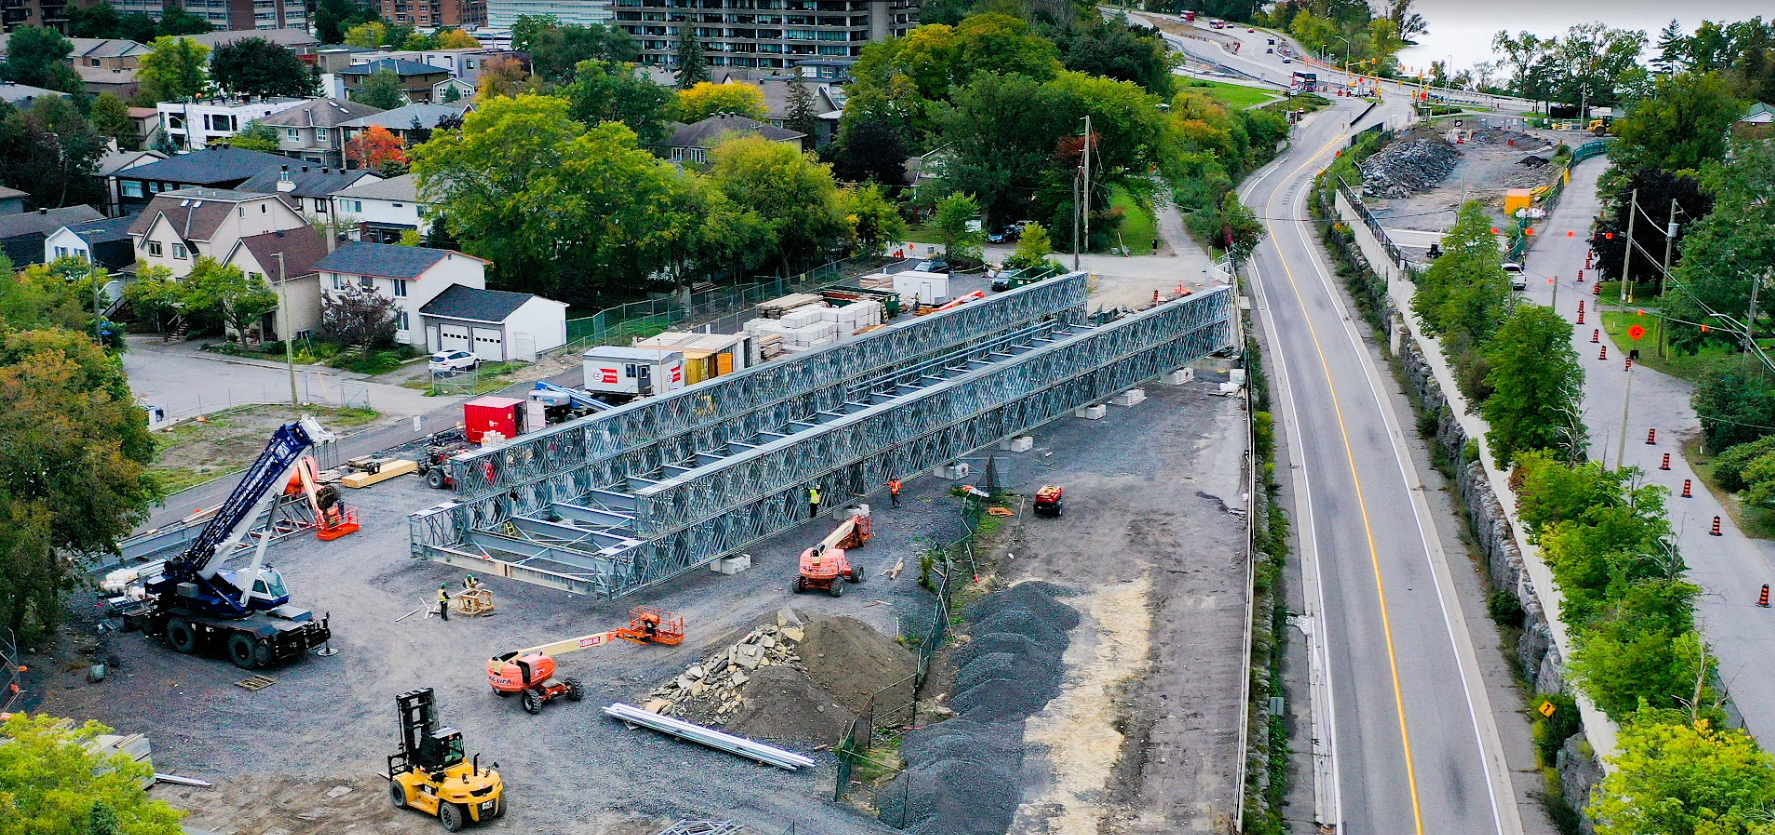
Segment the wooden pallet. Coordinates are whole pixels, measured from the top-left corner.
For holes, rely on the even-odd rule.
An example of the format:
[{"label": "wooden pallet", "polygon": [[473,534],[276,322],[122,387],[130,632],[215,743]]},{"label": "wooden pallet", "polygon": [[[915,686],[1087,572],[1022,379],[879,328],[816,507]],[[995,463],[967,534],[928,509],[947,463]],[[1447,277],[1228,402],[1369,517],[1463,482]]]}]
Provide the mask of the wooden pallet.
[{"label": "wooden pallet", "polygon": [[238,687],[251,691],[256,691],[264,688],[270,686],[275,683],[275,679],[262,675],[255,675],[236,683]]}]

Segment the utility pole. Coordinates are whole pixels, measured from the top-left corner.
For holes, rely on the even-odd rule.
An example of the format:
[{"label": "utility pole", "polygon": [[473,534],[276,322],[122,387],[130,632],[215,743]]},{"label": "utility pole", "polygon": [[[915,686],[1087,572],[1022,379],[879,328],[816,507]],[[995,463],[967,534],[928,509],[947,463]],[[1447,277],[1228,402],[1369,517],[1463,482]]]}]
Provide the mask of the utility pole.
[{"label": "utility pole", "polygon": [[1625,468],[1625,449],[1627,434],[1629,409],[1631,402],[1631,391],[1634,367],[1630,365],[1626,369],[1627,380],[1624,397],[1621,432],[1618,441],[1616,469],[1620,470]]},{"label": "utility pole", "polygon": [[1677,230],[1676,215],[1678,206],[1676,198],[1672,198],[1671,203],[1669,221],[1666,228],[1666,244],[1661,271],[1659,275],[1659,305],[1658,320],[1659,324],[1658,345],[1658,354],[1660,358],[1666,357],[1666,320],[1663,314],[1663,309],[1666,303],[1663,297],[1667,287],[1667,279],[1670,268],[1674,239]]},{"label": "utility pole", "polygon": [[1637,197],[1638,189],[1634,189],[1632,194],[1628,226],[1624,249],[1623,263],[1621,275],[1621,308],[1623,312],[1632,301],[1631,290],[1632,284],[1629,272],[1634,241],[1633,237],[1637,212]]},{"label": "utility pole", "polygon": [[1083,245],[1089,247],[1089,241],[1090,181],[1091,133],[1091,117],[1087,114],[1084,118],[1083,171],[1084,178],[1082,195],[1083,203]]},{"label": "utility pole", "polygon": [[1080,194],[1080,185],[1079,178],[1075,176],[1073,185],[1074,209],[1074,222],[1072,231],[1074,262],[1073,268],[1075,272],[1080,270],[1080,204],[1079,200]]},{"label": "utility pole", "polygon": [[[1757,310],[1757,301],[1758,291],[1762,281],[1753,277],[1747,314],[1745,322],[1744,347],[1744,355],[1748,357],[1752,352],[1755,345],[1754,336],[1754,327]],[[1766,271],[1765,279],[1769,276]]]},{"label": "utility pole", "polygon": [[291,315],[287,289],[287,279],[284,252],[273,253],[279,264],[279,274],[280,308],[282,315],[282,338],[288,371],[292,406],[300,408],[300,402],[297,385],[297,377],[293,361],[293,333],[291,329]]},{"label": "utility pole", "polygon": [[99,279],[100,273],[96,264],[88,260],[88,275],[93,285],[93,291],[94,295],[93,304],[95,340],[102,350],[105,346],[102,331],[100,299],[103,287]]}]

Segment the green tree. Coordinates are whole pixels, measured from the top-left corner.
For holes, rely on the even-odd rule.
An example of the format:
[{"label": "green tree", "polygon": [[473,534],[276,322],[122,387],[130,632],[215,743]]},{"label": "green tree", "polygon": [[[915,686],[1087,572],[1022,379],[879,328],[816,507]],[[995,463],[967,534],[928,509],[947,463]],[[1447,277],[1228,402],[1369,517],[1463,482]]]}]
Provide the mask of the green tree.
[{"label": "green tree", "polygon": [[1743,470],[1745,485],[1745,501],[1752,506],[1763,507],[1775,507],[1775,452],[1769,452],[1751,461]]},{"label": "green tree", "polygon": [[1558,71],[1556,88],[1568,102],[1579,105],[1581,113],[1587,115],[1589,106],[1618,103],[1626,95],[1636,93],[1645,83],[1647,74],[1637,61],[1647,42],[1644,31],[1611,28],[1600,22],[1573,25],[1551,52]]},{"label": "green tree", "polygon": [[679,90],[670,111],[673,119],[686,123],[694,123],[718,114],[735,114],[754,119],[763,119],[767,114],[762,91],[753,85],[735,82],[719,84],[708,82],[700,82],[686,89]]},{"label": "green tree", "polygon": [[1444,253],[1424,273],[1413,296],[1412,305],[1430,331],[1443,338],[1443,349],[1457,365],[1474,369],[1477,379],[1463,379],[1463,388],[1482,401],[1486,391],[1481,384],[1485,377],[1480,349],[1503,322],[1511,308],[1511,292],[1490,218],[1476,200],[1461,207],[1456,221],[1440,242]]},{"label": "green tree", "polygon": [[123,17],[120,26],[120,37],[139,43],[147,44],[152,42],[158,35],[158,22],[152,17],[142,12],[135,12]]},{"label": "green tree", "polygon": [[261,97],[308,97],[318,94],[317,79],[290,48],[259,38],[248,38],[217,47],[210,63],[210,68],[216,83],[221,89],[237,95]]},{"label": "green tree", "polygon": [[514,48],[529,54],[534,72],[551,83],[565,83],[571,81],[580,63],[590,60],[619,64],[632,63],[639,58],[639,49],[629,34],[619,27],[598,25],[583,26],[560,24],[554,17],[522,15],[512,29]]},{"label": "green tree", "polygon": [[392,70],[384,68],[376,71],[367,76],[361,85],[351,96],[354,101],[384,110],[391,110],[402,106],[406,103],[405,94],[399,75]]},{"label": "green tree", "polygon": [[684,21],[677,28],[675,63],[675,80],[680,90],[686,90],[709,80],[709,71],[702,44],[695,34],[694,22]]},{"label": "green tree", "polygon": [[1670,171],[1697,170],[1706,162],[1724,158],[1728,128],[1743,115],[1745,104],[1734,97],[1727,83],[1718,73],[1678,73],[1656,80],[1653,95],[1636,103],[1626,117],[1615,122],[1615,131],[1621,138],[1610,146],[1609,156],[1616,166],[1628,170],[1649,167]]},{"label": "green tree", "polygon": [[1249,208],[1240,201],[1236,193],[1230,191],[1223,196],[1218,215],[1221,231],[1217,243],[1231,254],[1237,262],[1245,260],[1262,239],[1263,227]]},{"label": "green tree", "polygon": [[651,81],[634,65],[593,59],[581,62],[575,69],[573,81],[563,91],[571,103],[570,113],[574,119],[590,127],[602,122],[620,122],[634,131],[643,146],[656,146],[665,139],[664,113],[676,96],[671,89]]},{"label": "green tree", "polygon": [[215,27],[203,18],[187,11],[181,6],[168,6],[162,13],[156,28],[157,35],[161,37],[177,37],[187,35],[203,34],[213,31]]},{"label": "green tree", "polygon": [[122,18],[113,6],[106,2],[99,2],[89,7],[83,8],[71,6],[66,10],[69,37],[90,38],[123,38]]},{"label": "green tree", "polygon": [[1678,20],[1673,18],[1660,32],[1657,42],[1658,56],[1651,61],[1651,66],[1656,74],[1670,75],[1684,68],[1687,37]]},{"label": "green tree", "polygon": [[0,183],[29,193],[40,207],[53,207],[96,202],[103,199],[103,190],[94,174],[98,160],[106,146],[83,116],[73,99],[56,96],[37,97],[23,112],[0,106]]},{"label": "green tree", "polygon": [[945,250],[945,257],[953,264],[961,265],[978,262],[980,257],[983,233],[969,229],[970,225],[980,220],[980,205],[972,195],[956,191],[937,204],[934,223],[940,233]]},{"label": "green tree", "polygon": [[128,111],[128,103],[120,96],[110,92],[100,94],[94,99],[90,112],[90,118],[94,131],[103,137],[115,140],[120,148],[133,149],[139,141],[136,126]]},{"label": "green tree", "polygon": [[[1026,76],[983,74],[956,91],[949,103],[937,103],[932,109],[943,140],[941,168],[945,189],[966,192],[984,209],[988,220],[1045,216],[1071,190],[1071,172],[1080,158],[1081,143],[1075,138],[1062,149],[1060,139],[1084,127],[1068,120],[1069,109],[1062,93]],[[1057,180],[1050,177],[1058,169],[1062,170]]]},{"label": "green tree", "polygon": [[145,106],[152,106],[158,102],[186,100],[200,96],[208,84],[206,62],[210,52],[209,48],[189,38],[164,36],[155,39],[148,53],[141,57],[137,74],[140,85],[137,100]]},{"label": "green tree", "polygon": [[82,295],[75,280],[86,277],[87,263],[78,259],[61,259],[49,265],[33,265],[14,275],[10,264],[0,255],[0,323],[10,328],[57,327],[83,333],[92,333],[92,309],[90,293]]},{"label": "green tree", "polygon": [[855,182],[870,180],[889,185],[905,184],[907,159],[910,155],[906,121],[890,101],[878,93],[870,93],[862,98],[852,98],[846,103],[834,144],[830,149],[836,175],[845,180]]},{"label": "green tree", "polygon": [[1047,230],[1038,223],[1030,223],[1023,227],[1018,243],[1013,253],[1004,260],[1004,267],[1012,269],[1039,269],[1046,268],[1061,269],[1062,265],[1050,257],[1053,250]]},{"label": "green tree", "polygon": [[[1775,264],[1775,235],[1749,234],[1745,231],[1775,229],[1775,183],[1775,144],[1767,141],[1739,141],[1726,160],[1706,166],[1701,182],[1714,201],[1713,211],[1685,233],[1681,263],[1673,270],[1672,281],[1679,292],[1667,294],[1663,303],[1670,317],[1709,326],[1710,334],[1703,334],[1698,327],[1673,329],[1672,343],[1693,348],[1710,336],[1729,341],[1735,348],[1742,344],[1742,323],[1749,316],[1751,289],[1762,281],[1756,322],[1750,323],[1755,333],[1768,334],[1771,326],[1766,312],[1774,305],[1761,301],[1775,298],[1775,288],[1770,287],[1770,265]],[[1712,317],[1717,313],[1731,320]]]},{"label": "green tree", "polygon": [[1156,30],[1145,32],[1134,30],[1124,22],[1087,18],[1093,22],[1084,24],[1065,46],[1063,61],[1066,68],[1080,73],[1134,83],[1155,95],[1168,99],[1173,92],[1172,68],[1175,62],[1169,49]]},{"label": "green tree", "polygon": [[856,252],[863,255],[878,255],[891,243],[905,240],[908,228],[898,208],[883,192],[878,184],[866,183],[841,188],[838,193],[839,206],[850,228]]},{"label": "green tree", "polygon": [[393,347],[397,336],[398,308],[392,298],[351,285],[343,291],[323,295],[321,320],[317,332],[318,338],[324,342],[348,347],[361,346],[367,351],[376,351]]},{"label": "green tree", "polygon": [[114,833],[118,835],[179,835],[182,813],[143,792],[138,781],[151,778],[152,767],[121,754],[99,755],[91,748],[97,737],[112,730],[91,720],[82,725],[51,716],[18,713],[0,725],[0,771],[0,835],[37,835],[51,833]]},{"label": "green tree", "polygon": [[316,37],[324,44],[337,44],[343,42],[345,31],[358,24],[378,20],[378,13],[367,5],[351,0],[319,0],[313,7],[313,19]]},{"label": "green tree", "polygon": [[80,79],[66,60],[73,48],[72,42],[55,30],[37,26],[26,25],[13,28],[7,45],[8,53],[5,63],[0,66],[0,77],[15,83],[77,94],[83,90]]},{"label": "green tree", "polygon": [[345,45],[369,49],[380,48],[386,41],[389,34],[389,27],[379,20],[372,20],[352,26],[345,32],[343,40]]},{"label": "green tree", "polygon": [[1646,710],[1621,728],[1611,766],[1587,810],[1599,835],[1746,835],[1767,833],[1767,810],[1775,804],[1775,761],[1741,730],[1715,727],[1708,721],[1672,721],[1667,712]]},{"label": "green tree", "polygon": [[248,277],[237,266],[221,264],[207,257],[198,257],[190,273],[178,283],[184,292],[187,312],[195,312],[218,321],[244,341],[259,324],[264,315],[275,310],[278,304],[278,296],[263,278]]},{"label": "green tree", "polygon": [[826,260],[851,231],[840,208],[837,186],[829,168],[791,144],[772,142],[756,136],[738,136],[723,141],[710,153],[709,182],[740,210],[757,215],[767,236],[766,248],[786,275]]},{"label": "green tree", "polygon": [[1745,357],[1738,360],[1709,367],[1698,382],[1690,400],[1700,420],[1707,450],[1718,452],[1771,435],[1770,427],[1775,426],[1775,374],[1754,358]]},{"label": "green tree", "polygon": [[793,69],[792,77],[787,89],[787,113],[783,123],[785,128],[803,133],[809,137],[813,137],[817,130],[819,114],[815,110],[813,94],[806,81],[804,71],[799,65]]},{"label": "green tree", "polygon": [[1617,606],[1580,632],[1568,669],[1577,686],[1616,721],[1626,721],[1641,704],[1673,709],[1695,699],[1698,686],[1703,699],[1712,701],[1704,680],[1712,668],[1703,641],[1693,630],[1691,602],[1700,589],[1690,583],[1652,578],[1626,587]]},{"label": "green tree", "polygon": [[1571,344],[1572,326],[1552,309],[1535,305],[1515,306],[1483,350],[1490,369],[1486,381],[1493,393],[1482,403],[1482,413],[1489,425],[1487,436],[1498,467],[1506,467],[1519,451],[1550,449],[1573,461],[1582,451],[1572,448],[1582,440],[1582,421],[1578,410],[1584,376]]},{"label": "green tree", "polygon": [[213,144],[224,145],[232,147],[271,153],[276,152],[279,148],[281,132],[275,127],[264,124],[258,120],[253,120],[231,137],[219,140],[212,140]]}]

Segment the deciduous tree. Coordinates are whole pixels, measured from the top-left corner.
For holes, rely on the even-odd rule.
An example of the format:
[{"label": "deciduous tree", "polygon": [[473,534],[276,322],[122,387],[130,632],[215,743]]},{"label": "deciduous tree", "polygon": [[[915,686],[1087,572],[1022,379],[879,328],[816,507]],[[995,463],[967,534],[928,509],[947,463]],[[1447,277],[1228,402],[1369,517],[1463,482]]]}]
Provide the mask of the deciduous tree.
[{"label": "deciduous tree", "polygon": [[1673,172],[1699,169],[1706,162],[1721,159],[1726,149],[1728,128],[1743,115],[1745,105],[1734,96],[1723,78],[1716,73],[1685,72],[1656,80],[1653,95],[1634,104],[1628,115],[1614,123],[1620,139],[1609,147],[1609,158],[1619,167],[1630,170],[1647,166]]},{"label": "deciduous tree", "polygon": [[729,138],[712,150],[708,178],[737,208],[754,213],[769,233],[768,250],[786,275],[826,260],[849,231],[839,205],[836,183],[829,168],[792,144],[772,142],[753,135]]},{"label": "deciduous tree", "polygon": [[89,38],[123,38],[122,18],[113,6],[107,2],[100,2],[88,7],[82,8],[71,5],[66,9],[68,33],[70,37]]},{"label": "deciduous tree", "polygon": [[8,53],[6,61],[0,65],[0,78],[19,84],[76,93],[83,91],[80,79],[66,60],[73,48],[72,42],[55,30],[38,26],[26,25],[13,28],[7,45]]},{"label": "deciduous tree", "polygon": [[[139,781],[152,777],[152,767],[121,754],[99,755],[91,747],[97,737],[112,730],[91,720],[82,725],[52,716],[17,713],[0,726],[0,771],[0,835],[37,835],[41,833],[86,833],[90,835],[179,835],[182,813],[142,792]],[[3,538],[10,539],[22,535],[8,526]]]},{"label": "deciduous tree", "polygon": [[345,289],[322,294],[322,318],[316,334],[323,341],[348,347],[363,346],[368,352],[394,346],[397,330],[397,309],[392,299],[349,284]]},{"label": "deciduous tree", "polygon": [[370,169],[384,174],[397,168],[403,168],[407,162],[405,144],[401,138],[381,126],[373,126],[346,143],[345,149],[346,157],[354,167]]},{"label": "deciduous tree", "polygon": [[1579,408],[1583,375],[1571,343],[1572,325],[1549,308],[1533,305],[1516,305],[1483,350],[1489,367],[1486,381],[1493,393],[1482,403],[1482,412],[1489,426],[1487,435],[1497,466],[1506,466],[1519,451],[1550,449],[1568,461],[1581,451],[1570,448],[1575,439],[1563,430],[1571,426]]},{"label": "deciduous tree", "polygon": [[232,136],[211,141],[213,144],[264,152],[276,152],[279,148],[281,132],[274,126],[264,124],[258,120],[253,120]]},{"label": "deciduous tree", "polygon": [[358,24],[378,20],[378,13],[367,5],[353,0],[319,0],[313,7],[313,19],[316,37],[324,44],[342,43],[347,30]]},{"label": "deciduous tree", "polygon": [[278,296],[263,278],[247,275],[236,266],[220,264],[209,258],[199,257],[190,272],[180,283],[185,287],[192,308],[207,310],[244,341],[256,330],[263,317],[277,308]]},{"label": "deciduous tree", "polygon": [[287,47],[256,37],[236,41],[217,48],[209,64],[216,84],[224,90],[238,95],[261,97],[284,96],[301,98],[315,95],[318,91],[318,79],[293,51]]},{"label": "deciduous tree", "polygon": [[374,49],[384,45],[387,39],[389,30],[385,24],[379,20],[372,20],[355,25],[345,31],[343,41],[345,45],[369,49]]},{"label": "deciduous tree", "polygon": [[94,100],[89,114],[94,131],[104,138],[115,140],[122,149],[134,149],[140,140],[135,124],[128,113],[128,103],[121,97],[113,93],[100,93]]},{"label": "deciduous tree", "polygon": [[185,100],[198,97],[208,84],[206,61],[210,53],[209,48],[189,38],[162,36],[154,40],[149,52],[141,57],[137,74],[140,85],[137,101],[148,107],[159,102]]},{"label": "deciduous tree", "polygon": [[156,27],[157,36],[166,37],[166,36],[177,37],[186,35],[203,34],[213,31],[215,27],[204,18],[185,10],[182,6],[172,5],[165,8]]},{"label": "deciduous tree", "polygon": [[566,83],[572,79],[577,67],[581,62],[592,60],[621,64],[635,62],[639,56],[639,49],[627,31],[615,26],[561,24],[551,16],[523,15],[512,28],[514,48],[529,54],[535,74],[552,83]]},{"label": "deciduous tree", "polygon": [[1672,715],[1669,711],[1644,710],[1621,728],[1611,766],[1587,811],[1600,835],[1763,835],[1768,832],[1766,811],[1775,804],[1775,762],[1743,731]]},{"label": "deciduous tree", "polygon": [[767,114],[762,91],[753,85],[735,82],[717,84],[709,82],[702,82],[679,92],[671,109],[672,117],[681,122],[694,123],[718,114],[733,114],[755,119],[763,119]]},{"label": "deciduous tree", "polygon": [[571,113],[574,119],[589,127],[608,121],[621,122],[635,132],[641,144],[647,147],[655,146],[665,138],[664,113],[676,96],[671,88],[652,82],[636,66],[595,59],[581,62],[575,69],[573,82],[565,87],[565,93],[571,102]]},{"label": "deciduous tree", "polygon": [[55,207],[99,201],[103,196],[102,188],[93,174],[105,145],[70,99],[53,96],[38,97],[24,112],[12,110],[10,106],[0,107],[0,183],[27,192],[40,207]]},{"label": "deciduous tree", "polygon": [[435,33],[436,43],[435,49],[448,49],[479,48],[480,42],[472,35],[459,29],[446,29]]},{"label": "deciduous tree", "polygon": [[1760,287],[1757,321],[1749,324],[1758,335],[1770,333],[1769,300],[1775,297],[1770,265],[1775,265],[1775,236],[1761,232],[1775,227],[1775,142],[1753,140],[1736,142],[1728,159],[1707,165],[1701,181],[1714,202],[1713,211],[1686,231],[1680,261],[1671,278],[1678,292],[1668,293],[1663,302],[1668,315],[1683,321],[1705,323],[1711,331],[1704,335],[1698,327],[1673,328],[1670,339],[1675,345],[1696,346],[1711,336],[1738,347],[1742,345],[1742,325],[1750,315],[1751,288]]},{"label": "deciduous tree", "polygon": [[1737,361],[1713,365],[1704,372],[1693,392],[1691,402],[1700,420],[1707,449],[1715,453],[1771,434],[1769,427],[1775,426],[1775,375],[1757,359],[1746,357]]},{"label": "deciduous tree", "polygon": [[933,222],[941,234],[946,258],[954,264],[965,264],[979,261],[983,233],[969,228],[980,221],[980,206],[973,196],[962,192],[955,192],[938,203]]},{"label": "deciduous tree", "polygon": [[839,205],[851,230],[851,236],[858,254],[872,256],[881,254],[888,245],[906,238],[907,226],[898,208],[882,191],[879,185],[872,183],[842,187],[838,193]]},{"label": "deciduous tree", "polygon": [[[399,75],[390,69],[384,68],[376,71],[367,76],[361,85],[352,95],[353,100],[366,105],[384,110],[391,110],[402,106],[407,103]],[[490,59],[487,63],[491,64],[495,59]]]},{"label": "deciduous tree", "polygon": [[496,97],[514,98],[520,95],[539,93],[542,87],[541,79],[531,75],[515,56],[496,56],[483,61],[481,74],[477,82],[477,101],[483,101]]}]

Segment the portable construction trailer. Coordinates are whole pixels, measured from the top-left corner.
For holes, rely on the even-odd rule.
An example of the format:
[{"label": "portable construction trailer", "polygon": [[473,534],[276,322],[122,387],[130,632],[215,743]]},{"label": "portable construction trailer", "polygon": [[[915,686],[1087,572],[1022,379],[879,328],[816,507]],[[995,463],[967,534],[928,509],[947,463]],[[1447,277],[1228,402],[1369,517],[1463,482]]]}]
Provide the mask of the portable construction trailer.
[{"label": "portable construction trailer", "polygon": [[629,347],[599,346],[587,350],[582,356],[585,379],[583,389],[602,395],[651,396],[679,389],[686,385],[683,353],[677,351]]}]

